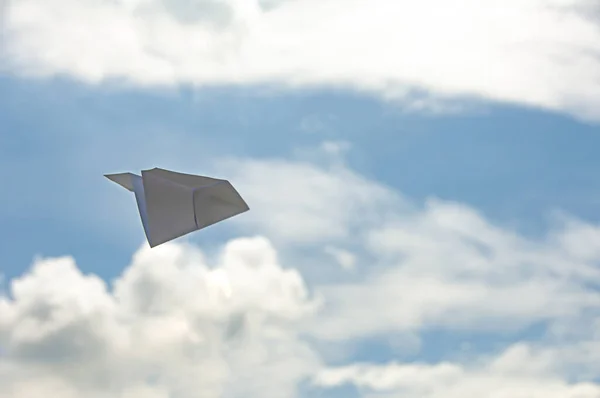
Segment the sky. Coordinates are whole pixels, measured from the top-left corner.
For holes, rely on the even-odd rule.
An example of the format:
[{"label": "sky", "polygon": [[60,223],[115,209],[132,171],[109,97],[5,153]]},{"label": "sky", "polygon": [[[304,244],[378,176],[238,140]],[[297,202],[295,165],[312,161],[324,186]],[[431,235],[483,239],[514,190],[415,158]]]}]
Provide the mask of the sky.
[{"label": "sky", "polygon": [[[305,398],[600,398],[600,158],[596,155],[600,142],[600,8],[595,0],[114,0],[0,0],[0,241],[0,396],[10,398],[72,397],[109,398]],[[148,248],[133,195],[102,177],[106,173],[135,172],[155,167],[228,179],[250,205],[250,212],[152,249]]]}]

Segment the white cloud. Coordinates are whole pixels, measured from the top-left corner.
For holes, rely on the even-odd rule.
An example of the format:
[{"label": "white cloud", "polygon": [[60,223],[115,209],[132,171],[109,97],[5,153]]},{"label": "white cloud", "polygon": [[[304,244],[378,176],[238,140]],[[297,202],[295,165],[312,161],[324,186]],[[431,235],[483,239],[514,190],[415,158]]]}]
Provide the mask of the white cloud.
[{"label": "white cloud", "polygon": [[347,384],[352,384],[358,387],[363,397],[416,398],[470,398],[483,397],[506,398],[600,398],[600,386],[592,383],[569,383],[551,371],[555,359],[534,351],[526,345],[520,344],[509,348],[499,356],[467,365],[447,362],[432,365],[426,364],[413,364],[393,363],[385,365],[359,364],[323,370],[315,379],[315,384],[326,387],[331,387]]},{"label": "white cloud", "polygon": [[390,266],[383,269],[378,268],[364,281],[322,287],[321,292],[327,299],[328,306],[327,315],[319,322],[318,335],[325,338],[351,338],[372,334],[419,330],[434,327],[458,330],[477,330],[497,333],[519,330],[544,321],[552,322],[558,319],[584,317],[592,312],[600,317],[600,294],[597,288],[600,284],[600,253],[592,249],[600,243],[599,228],[581,223],[569,223],[556,229],[541,241],[535,241],[492,225],[480,215],[464,206],[432,200],[423,212],[404,215],[401,222],[394,222],[371,230],[367,242],[372,254]]},{"label": "white cloud", "polygon": [[600,251],[600,227],[566,217],[557,218],[545,236],[533,239],[496,225],[468,206],[430,199],[422,209],[412,205],[394,190],[357,174],[342,163],[320,165],[299,161],[237,159],[221,163],[220,169],[232,178],[251,204],[253,214],[237,221],[245,230],[260,231],[283,247],[301,245],[309,252],[300,256],[318,260],[313,251],[332,257],[344,268],[357,270],[344,276],[332,275],[331,270],[318,264],[298,263],[315,270],[317,292],[325,298],[325,308],[312,323],[312,333],[322,339],[345,340],[394,333],[406,334],[432,328],[489,333],[511,333],[547,321],[553,329],[593,316],[600,316]]},{"label": "white cloud", "polygon": [[302,162],[239,159],[225,164],[225,168],[252,204],[254,215],[240,222],[245,228],[261,231],[281,244],[301,243],[333,257],[342,267],[357,269],[357,273],[341,279],[317,264],[312,268],[320,270],[332,283],[317,283],[317,292],[325,298],[325,307],[312,324],[312,333],[322,339],[347,340],[393,333],[411,333],[432,328],[489,333],[511,333],[547,321],[556,329],[563,322],[573,323],[577,319],[600,315],[600,252],[595,248],[600,246],[600,228],[566,217],[555,220],[547,234],[537,239],[527,238],[513,231],[494,225],[468,206],[430,199],[422,210],[410,204],[398,192],[361,176],[339,163],[334,166]]},{"label": "white cloud", "polygon": [[257,228],[274,240],[305,244],[321,244],[325,241],[346,241],[360,234],[362,229],[371,224],[379,224],[389,211],[397,211],[403,207],[403,198],[388,188],[360,176],[332,158],[333,164],[318,165],[307,161],[292,162],[281,159],[258,160],[254,159],[230,159],[221,161],[216,168],[216,175],[227,175],[244,196],[251,208],[250,213],[235,220],[254,232]]},{"label": "white cloud", "polygon": [[[600,30],[593,15],[594,0],[429,0],[416,2],[407,0],[306,0],[261,2],[254,0],[123,0],[108,2],[89,0],[20,0],[10,2],[6,12],[4,45],[11,71],[28,76],[45,76],[67,74],[91,83],[112,79],[123,79],[141,85],[189,83],[202,85],[218,84],[280,83],[289,86],[323,85],[331,87],[349,87],[375,93],[384,97],[408,100],[410,108],[456,109],[456,98],[476,97],[536,106],[600,120]],[[413,89],[429,91],[433,97],[413,98]]]},{"label": "white cloud", "polygon": [[238,159],[223,166],[248,199],[254,213],[238,221],[244,228],[260,231],[282,245],[299,244],[332,257],[344,268],[354,268],[357,272],[342,279],[318,264],[311,267],[328,276],[318,281],[317,291],[325,298],[325,309],[314,322],[314,334],[322,339],[345,340],[389,333],[410,333],[429,328],[443,328],[460,331],[475,330],[482,332],[509,333],[547,321],[556,327],[567,318],[569,323],[591,315],[600,316],[600,251],[600,228],[568,217],[556,219],[547,234],[537,239],[527,238],[514,231],[494,225],[468,206],[430,199],[422,209],[410,204],[397,192],[357,174],[342,164],[320,166],[302,161],[258,160]]},{"label": "white cloud", "polygon": [[216,267],[208,267],[202,253],[192,247],[169,244],[154,250],[143,248],[135,256],[132,264],[115,283],[113,290],[108,290],[104,282],[94,275],[83,275],[71,258],[45,259],[37,261],[30,272],[12,282],[12,299],[0,299],[0,344],[5,351],[0,360],[0,396],[10,398],[37,398],[53,392],[60,397],[80,396],[101,397],[233,397],[250,396],[265,397],[294,396],[297,384],[318,366],[319,358],[297,335],[294,325],[314,310],[300,275],[294,270],[282,269],[269,242],[263,238],[233,240],[225,247]]},{"label": "white cloud", "polygon": [[[268,238],[236,239],[225,246],[217,257],[208,259],[196,248],[175,243],[136,252],[131,264],[110,288],[95,275],[83,275],[72,258],[40,259],[23,277],[10,281],[11,297],[0,298],[0,397],[35,398],[51,392],[60,397],[124,398],[292,396],[301,380],[313,377],[325,388],[349,381],[362,387],[364,396],[479,397],[491,392],[500,397],[542,397],[597,398],[598,384],[582,384],[599,376],[597,365],[600,355],[600,272],[599,227],[567,218],[558,219],[543,238],[533,239],[494,224],[466,205],[429,200],[422,209],[407,203],[400,193],[358,174],[340,162],[317,164],[304,161],[229,159],[214,167],[229,176],[249,201],[253,210],[237,221],[244,228],[265,233]],[[400,363],[389,365],[347,363],[338,368],[322,369],[329,359],[352,361],[353,345],[385,336],[392,352],[416,350],[422,331],[484,333],[492,341],[500,333],[523,330],[544,321],[548,325],[537,343],[522,341],[495,356],[487,352],[439,352],[448,361],[437,364]],[[336,271],[334,282],[312,281],[310,293],[304,281],[306,268],[282,268],[275,246],[297,267],[307,258],[331,256],[354,267],[352,272]],[[319,261],[314,267],[327,272]]]},{"label": "white cloud", "polygon": [[346,270],[352,270],[356,263],[356,256],[350,252],[344,249],[339,248],[332,246],[326,246],[324,250],[326,254],[327,254],[334,258],[341,267]]}]

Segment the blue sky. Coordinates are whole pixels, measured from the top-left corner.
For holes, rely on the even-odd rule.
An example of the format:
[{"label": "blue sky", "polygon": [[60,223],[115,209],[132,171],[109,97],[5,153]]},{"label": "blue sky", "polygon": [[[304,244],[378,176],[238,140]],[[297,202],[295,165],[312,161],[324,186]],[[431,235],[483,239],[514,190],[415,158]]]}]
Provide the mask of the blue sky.
[{"label": "blue sky", "polygon": [[[167,93],[156,90],[110,90],[82,85],[69,80],[29,81],[5,76],[2,80],[2,122],[8,133],[3,135],[2,169],[13,190],[3,198],[6,210],[3,234],[20,236],[18,240],[3,239],[2,255],[5,275],[14,276],[24,271],[34,255],[74,254],[91,271],[112,276],[120,267],[107,271],[105,263],[126,263],[133,247],[144,238],[136,224],[135,236],[126,246],[111,242],[118,256],[104,249],[111,222],[107,212],[102,226],[88,224],[71,213],[87,214],[95,210],[86,206],[85,191],[101,192],[105,200],[121,200],[117,206],[129,206],[102,177],[103,173],[154,166],[177,158],[179,149],[185,145],[181,156],[202,158],[223,156],[292,157],[296,150],[318,146],[321,142],[341,140],[353,144],[347,162],[358,171],[395,188],[414,200],[421,201],[431,196],[472,205],[494,220],[528,234],[543,233],[553,212],[560,211],[597,223],[600,188],[596,176],[600,161],[594,150],[600,143],[599,126],[539,110],[490,103],[482,104],[476,114],[439,115],[406,113],[394,106],[368,96],[319,90],[275,94],[264,97],[252,94],[252,89],[174,90]],[[166,149],[145,144],[144,140],[157,135],[174,146]],[[319,126],[310,130],[308,122],[317,120]],[[81,235],[81,227],[90,232]],[[102,211],[111,211],[109,204]]]},{"label": "blue sky", "polygon": [[[338,0],[326,0],[322,9],[307,0],[266,2],[148,0],[110,3],[31,0],[7,5],[0,17],[6,22],[0,47],[0,175],[5,187],[0,198],[0,395],[12,398],[37,398],[51,390],[60,396],[143,398],[324,396],[329,397],[480,397],[493,391],[501,397],[597,398],[600,394],[600,291],[600,182],[599,178],[600,110],[600,35],[586,0],[514,2],[430,2],[439,14],[411,2],[380,0],[345,6]],[[102,175],[154,167],[229,178],[251,205],[250,212],[155,249],[147,248],[133,197]],[[455,13],[451,24],[443,13]]]}]

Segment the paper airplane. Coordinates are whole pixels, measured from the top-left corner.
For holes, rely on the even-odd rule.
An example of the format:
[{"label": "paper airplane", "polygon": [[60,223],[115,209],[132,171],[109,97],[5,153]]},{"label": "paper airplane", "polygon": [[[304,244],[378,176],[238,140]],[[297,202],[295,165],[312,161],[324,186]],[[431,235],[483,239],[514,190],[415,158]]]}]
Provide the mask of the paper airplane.
[{"label": "paper airplane", "polygon": [[209,226],[247,211],[249,207],[229,181],[210,177],[180,173],[158,168],[147,170],[141,170],[141,176],[131,173],[106,174],[105,177],[134,193],[147,240],[151,248],[192,232]]}]

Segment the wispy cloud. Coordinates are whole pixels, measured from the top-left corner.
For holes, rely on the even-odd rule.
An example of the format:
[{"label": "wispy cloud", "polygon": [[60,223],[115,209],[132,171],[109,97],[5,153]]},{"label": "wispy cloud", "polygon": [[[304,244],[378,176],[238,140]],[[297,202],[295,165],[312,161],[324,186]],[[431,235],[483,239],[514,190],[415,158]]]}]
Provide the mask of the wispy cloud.
[{"label": "wispy cloud", "polygon": [[418,397],[437,398],[454,398],[491,396],[499,398],[512,398],[518,396],[534,398],[594,398],[600,396],[600,386],[585,382],[568,384],[562,377],[556,375],[553,368],[561,361],[549,352],[540,352],[524,344],[517,344],[496,356],[488,358],[482,358],[467,365],[447,362],[432,365],[426,364],[411,364],[393,363],[382,365],[360,364],[324,370],[315,379],[315,385],[331,387],[347,384],[356,385],[365,396],[417,398]]}]

